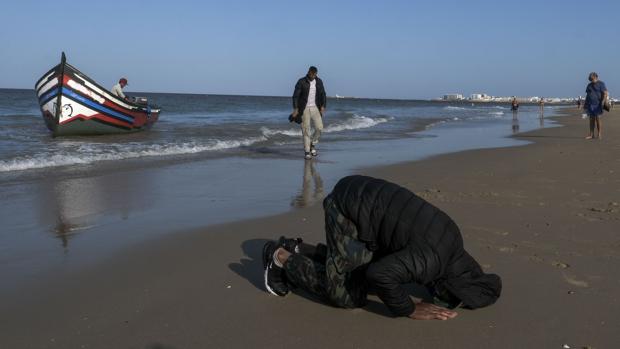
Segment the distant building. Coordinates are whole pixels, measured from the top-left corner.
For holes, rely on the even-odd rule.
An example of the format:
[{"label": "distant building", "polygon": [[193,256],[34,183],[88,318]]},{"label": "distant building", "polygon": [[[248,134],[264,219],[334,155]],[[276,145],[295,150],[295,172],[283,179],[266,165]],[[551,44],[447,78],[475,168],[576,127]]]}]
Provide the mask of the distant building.
[{"label": "distant building", "polygon": [[446,101],[457,101],[462,100],[464,99],[462,94],[446,94],[443,96],[443,100]]},{"label": "distant building", "polygon": [[475,94],[471,94],[469,99],[473,101],[488,101],[492,99],[492,98],[493,97],[483,93],[473,93]]}]

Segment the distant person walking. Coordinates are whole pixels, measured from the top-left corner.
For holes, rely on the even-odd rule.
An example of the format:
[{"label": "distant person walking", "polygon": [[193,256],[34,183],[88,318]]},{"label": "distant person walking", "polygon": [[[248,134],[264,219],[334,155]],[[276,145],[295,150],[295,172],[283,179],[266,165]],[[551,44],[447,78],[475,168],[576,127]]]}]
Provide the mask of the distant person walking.
[{"label": "distant person walking", "polygon": [[[326,94],[322,80],[317,77],[318,69],[312,65],[308,71],[307,75],[299,79],[295,86],[293,97],[293,110],[292,115],[295,119],[301,112],[302,123],[301,121],[304,147],[304,156],[306,160],[312,159],[313,156],[317,156],[316,144],[318,143],[323,127],[323,123],[322,118],[325,114],[326,100]],[[314,125],[314,132],[312,132],[311,123]]]},{"label": "distant person walking", "polygon": [[123,91],[123,88],[128,85],[128,82],[126,78],[121,78],[117,84],[112,87],[112,94],[125,100],[128,100]]},{"label": "distant person walking", "polygon": [[580,96],[577,101],[577,109],[581,109],[582,105],[582,100]]},{"label": "distant person walking", "polygon": [[513,97],[513,99],[511,103],[511,109],[515,114],[518,110],[519,106],[519,104],[517,100],[516,97]]},{"label": "distant person walking", "polygon": [[544,98],[541,97],[539,102],[539,106],[541,115],[545,114],[544,113],[544,107],[545,103]]},{"label": "distant person walking", "polygon": [[597,136],[600,140],[602,137],[602,127],[600,119],[600,116],[603,112],[603,106],[608,96],[608,92],[604,82],[600,81],[596,72],[593,72],[589,74],[588,80],[591,82],[587,85],[586,92],[586,97],[584,107],[589,118],[589,133],[586,139],[591,139],[596,138],[594,135],[594,129],[596,124],[597,132]]}]

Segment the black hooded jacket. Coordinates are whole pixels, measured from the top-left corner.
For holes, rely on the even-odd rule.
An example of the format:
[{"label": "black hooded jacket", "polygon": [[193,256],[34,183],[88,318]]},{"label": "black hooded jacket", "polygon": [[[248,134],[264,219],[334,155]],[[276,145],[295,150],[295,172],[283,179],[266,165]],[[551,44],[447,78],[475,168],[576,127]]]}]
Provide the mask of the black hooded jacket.
[{"label": "black hooded jacket", "polygon": [[[299,79],[295,86],[293,97],[293,107],[301,113],[303,113],[308,101],[308,97],[310,90],[310,81],[307,76]],[[326,93],[324,87],[323,82],[320,78],[316,77],[316,84],[315,103],[318,109],[326,106],[326,100],[327,102]]]},{"label": "black hooded jacket", "polygon": [[367,268],[366,275],[369,285],[377,290],[377,294],[395,316],[410,316],[415,308],[408,293],[401,285],[412,282],[423,285],[431,286],[440,291],[448,291],[462,301],[465,307],[478,308],[493,304],[501,293],[501,279],[496,274],[485,274],[477,262],[464,250],[462,237],[456,224],[448,215],[408,190],[395,184],[379,179],[363,176],[348,176],[339,181],[330,195],[342,214],[356,224],[359,240],[365,242],[368,249],[374,252],[373,260]]}]

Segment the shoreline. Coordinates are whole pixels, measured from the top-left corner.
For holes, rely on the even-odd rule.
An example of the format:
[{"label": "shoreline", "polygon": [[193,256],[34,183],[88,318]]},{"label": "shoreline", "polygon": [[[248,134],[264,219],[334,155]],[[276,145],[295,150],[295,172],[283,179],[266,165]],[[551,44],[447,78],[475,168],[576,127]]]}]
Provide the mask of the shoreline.
[{"label": "shoreline", "polygon": [[[354,347],[453,347],[456,340],[465,349],[487,345],[491,347],[582,347],[588,345],[598,348],[610,347],[620,339],[617,333],[620,283],[612,274],[620,259],[615,231],[620,216],[612,198],[620,196],[619,181],[613,177],[620,171],[618,157],[612,152],[620,147],[614,136],[620,128],[617,110],[603,118],[608,137],[600,141],[583,141],[585,121],[569,109],[570,116],[556,118],[565,127],[547,128],[516,135],[532,143],[522,146],[469,150],[390,165],[362,169],[356,172],[382,177],[410,188],[452,216],[462,229],[466,248],[487,270],[501,274],[505,291],[496,305],[476,311],[463,310],[457,319],[447,322],[416,322],[386,317],[388,311],[372,297],[370,307],[349,311],[328,307],[294,294],[283,299],[270,296],[262,290],[260,251],[265,238],[302,235],[308,243],[322,240],[322,210],[319,204],[272,216],[195,229],[139,243],[79,272],[68,271],[52,276],[37,289],[25,290],[9,304],[0,303],[0,327],[9,334],[0,336],[0,345],[10,347],[121,347],[152,348],[270,346],[285,342],[301,347],[326,347],[342,341]],[[280,326],[272,326],[273,321],[284,319]],[[342,332],[342,326],[358,329]],[[599,152],[591,155],[584,148]]]},{"label": "shoreline", "polygon": [[[63,169],[16,174],[16,178],[6,177],[0,195],[8,199],[0,201],[0,220],[5,223],[0,239],[0,259],[0,277],[7,282],[0,286],[0,296],[13,293],[24,284],[67,270],[75,271],[107,260],[118,252],[182,231],[286,212],[293,207],[305,207],[332,187],[339,178],[363,168],[422,159],[440,154],[469,149],[509,146],[525,142],[506,136],[515,131],[515,121],[505,116],[492,120],[461,120],[446,122],[409,134],[407,138],[380,140],[353,140],[321,143],[321,157],[308,163],[300,159],[297,144],[274,148],[255,148],[247,150],[245,156],[194,158],[151,161],[147,159],[129,160],[125,163],[105,162],[91,167],[87,165]],[[545,126],[534,113],[524,111],[516,125],[516,130],[533,129]]]}]

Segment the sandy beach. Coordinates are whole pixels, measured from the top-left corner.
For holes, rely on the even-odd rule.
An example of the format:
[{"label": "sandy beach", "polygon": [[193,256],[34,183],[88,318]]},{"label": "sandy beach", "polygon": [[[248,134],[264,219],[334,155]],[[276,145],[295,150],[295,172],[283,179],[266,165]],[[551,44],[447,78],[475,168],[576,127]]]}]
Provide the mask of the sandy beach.
[{"label": "sandy beach", "polygon": [[620,138],[620,110],[604,115],[604,140],[584,141],[587,127],[578,110],[570,109],[559,120],[564,127],[542,129],[517,136],[531,143],[524,146],[466,151],[433,157],[429,159],[355,171],[396,182],[416,192],[452,216],[463,232],[466,249],[488,270],[503,278],[503,295],[495,305],[475,311],[461,309],[457,318],[450,321],[415,321],[405,318],[393,318],[375,296],[365,309],[347,310],[333,308],[296,293],[280,299],[264,292],[260,251],[266,239],[288,236],[301,236],[309,243],[323,240],[323,215],[320,203],[283,214],[178,233],[136,244],[80,271],[71,271],[47,277],[20,291],[20,295],[0,300],[0,348],[239,348],[243,347],[344,348],[558,348],[614,348],[620,343],[620,278],[616,272],[620,262]]}]

